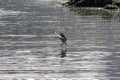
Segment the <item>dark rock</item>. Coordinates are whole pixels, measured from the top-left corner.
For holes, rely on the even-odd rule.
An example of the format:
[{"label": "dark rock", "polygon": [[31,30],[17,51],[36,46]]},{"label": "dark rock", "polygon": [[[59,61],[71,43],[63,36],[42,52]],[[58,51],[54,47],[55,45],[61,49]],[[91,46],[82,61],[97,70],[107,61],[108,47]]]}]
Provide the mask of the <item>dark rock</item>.
[{"label": "dark rock", "polygon": [[70,0],[69,3],[70,5],[79,6],[105,6],[107,4],[111,4],[112,2],[112,0]]}]

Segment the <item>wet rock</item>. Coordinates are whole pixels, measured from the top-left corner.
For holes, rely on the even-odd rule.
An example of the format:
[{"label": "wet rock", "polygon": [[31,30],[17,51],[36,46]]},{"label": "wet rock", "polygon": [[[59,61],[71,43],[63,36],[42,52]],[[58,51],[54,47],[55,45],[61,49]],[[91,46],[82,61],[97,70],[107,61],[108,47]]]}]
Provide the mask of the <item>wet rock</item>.
[{"label": "wet rock", "polygon": [[117,9],[120,8],[116,5],[111,4],[107,4],[107,5],[103,7],[106,9]]},{"label": "wet rock", "polygon": [[71,4],[77,6],[90,6],[94,5],[94,1],[93,3],[94,0],[88,0],[90,1],[86,0],[71,0]]},{"label": "wet rock", "polygon": [[60,3],[65,4],[70,1],[68,0],[55,0]]},{"label": "wet rock", "polygon": [[112,2],[112,0],[69,0],[68,4],[69,2],[69,5],[80,6],[105,6],[107,4],[111,4]]},{"label": "wet rock", "polygon": [[120,3],[120,0],[111,0],[116,3]]}]

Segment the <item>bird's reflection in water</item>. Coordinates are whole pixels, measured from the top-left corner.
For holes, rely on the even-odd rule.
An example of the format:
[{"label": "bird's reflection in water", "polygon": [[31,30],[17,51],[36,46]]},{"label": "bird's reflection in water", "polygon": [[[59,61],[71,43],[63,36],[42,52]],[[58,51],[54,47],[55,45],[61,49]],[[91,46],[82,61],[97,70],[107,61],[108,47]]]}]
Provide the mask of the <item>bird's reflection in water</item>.
[{"label": "bird's reflection in water", "polygon": [[66,57],[66,55],[67,49],[61,49],[60,56],[61,58]]}]

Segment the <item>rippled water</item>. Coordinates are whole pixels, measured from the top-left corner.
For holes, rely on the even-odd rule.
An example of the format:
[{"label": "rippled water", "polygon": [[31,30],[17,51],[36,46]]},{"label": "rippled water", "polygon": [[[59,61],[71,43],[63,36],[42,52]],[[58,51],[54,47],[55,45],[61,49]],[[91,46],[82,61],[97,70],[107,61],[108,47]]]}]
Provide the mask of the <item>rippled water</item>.
[{"label": "rippled water", "polygon": [[[103,12],[102,16],[99,11],[87,10],[86,11],[82,10],[78,14],[75,9],[71,9],[63,6],[57,2],[53,0],[0,0],[0,79],[3,80],[119,80],[120,78],[120,22],[119,17],[112,15],[112,17],[109,15],[105,15],[106,19]],[[60,46],[60,41],[55,37],[54,30],[58,32],[58,33],[63,32],[68,39],[67,46]],[[99,14],[95,13],[98,12]]]}]

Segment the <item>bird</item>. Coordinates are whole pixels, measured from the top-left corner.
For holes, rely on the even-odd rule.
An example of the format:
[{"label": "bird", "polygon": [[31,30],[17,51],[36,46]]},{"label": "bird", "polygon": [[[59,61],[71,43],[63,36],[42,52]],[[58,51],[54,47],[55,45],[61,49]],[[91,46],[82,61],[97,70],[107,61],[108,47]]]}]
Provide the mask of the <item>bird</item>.
[{"label": "bird", "polygon": [[66,36],[62,33],[60,33],[60,34],[54,31],[54,33],[58,36],[56,37],[60,39],[62,43],[60,44],[62,47],[63,44],[67,45],[66,40],[67,42],[67,40]]}]

